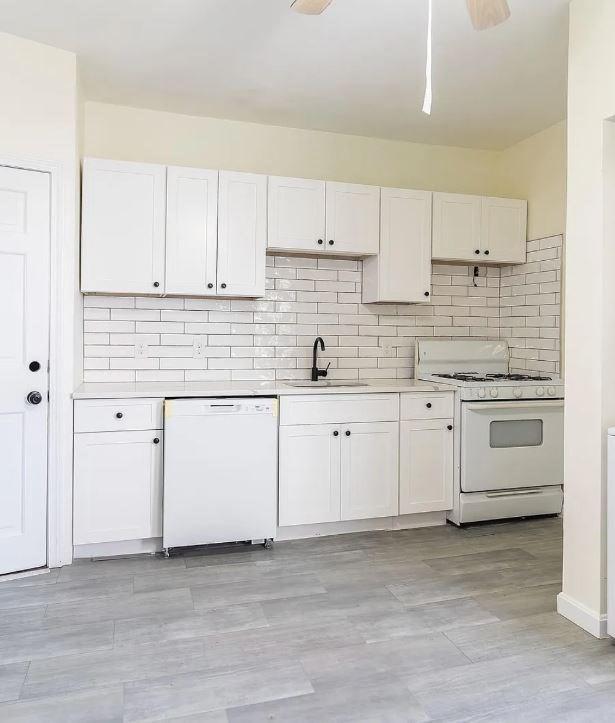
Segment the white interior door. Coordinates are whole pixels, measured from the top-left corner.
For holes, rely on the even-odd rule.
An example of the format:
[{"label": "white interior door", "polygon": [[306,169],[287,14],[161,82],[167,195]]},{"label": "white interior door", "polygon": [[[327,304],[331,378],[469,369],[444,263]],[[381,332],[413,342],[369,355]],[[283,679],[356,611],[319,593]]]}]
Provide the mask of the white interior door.
[{"label": "white interior door", "polygon": [[216,295],[217,233],[218,171],[192,168],[168,167],[167,172],[166,258],[165,288],[166,294],[199,295]]},{"label": "white interior door", "polygon": [[[2,335],[0,346],[0,574],[39,567],[46,565],[47,444],[49,322],[50,204],[50,182],[48,173],[0,167],[0,327]],[[40,396],[31,396],[30,392],[38,392]]]}]

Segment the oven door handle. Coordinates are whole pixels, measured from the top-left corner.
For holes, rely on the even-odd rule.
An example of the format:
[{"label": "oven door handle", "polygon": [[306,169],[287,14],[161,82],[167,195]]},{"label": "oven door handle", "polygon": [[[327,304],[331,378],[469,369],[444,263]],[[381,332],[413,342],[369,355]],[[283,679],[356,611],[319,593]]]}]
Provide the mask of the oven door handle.
[{"label": "oven door handle", "polygon": [[526,400],[521,399],[513,401],[491,402],[492,401],[478,402],[464,402],[464,408],[470,411],[479,411],[505,409],[520,409],[524,407],[535,408],[533,407],[548,408],[561,408],[564,404],[564,400]]},{"label": "oven door handle", "polygon": [[543,491],[540,489],[529,490],[525,489],[514,490],[493,492],[488,492],[484,495],[489,498],[500,498],[511,497],[524,496],[537,495],[542,494]]}]

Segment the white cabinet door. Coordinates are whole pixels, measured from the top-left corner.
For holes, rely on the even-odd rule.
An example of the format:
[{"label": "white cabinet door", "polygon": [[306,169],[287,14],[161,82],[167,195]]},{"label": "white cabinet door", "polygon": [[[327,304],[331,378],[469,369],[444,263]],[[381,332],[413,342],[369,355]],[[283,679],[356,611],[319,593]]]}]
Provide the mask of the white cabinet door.
[{"label": "white cabinet door", "polygon": [[83,433],[74,436],[74,545],[149,538],[161,536],[162,490],[162,431],[139,431],[133,432]]},{"label": "white cabinet door", "polygon": [[279,440],[279,525],[283,526],[340,521],[340,430],[337,425],[301,425],[280,427]]},{"label": "white cabinet door", "polygon": [[431,286],[431,236],[432,196],[431,192],[403,189],[381,188],[380,249],[378,256],[365,259],[363,263],[363,303],[382,302],[406,303],[429,302]]},{"label": "white cabinet door", "polygon": [[480,251],[481,237],[481,222],[482,200],[480,196],[456,194],[433,193],[433,234],[432,255],[434,260],[467,261],[484,260]]},{"label": "white cabinet door", "polygon": [[265,266],[267,211],[267,176],[254,174],[221,171],[219,175],[217,291],[219,295],[239,297],[254,297],[263,296],[265,292]]},{"label": "white cabinet door", "polygon": [[337,254],[363,256],[378,254],[379,248],[380,216],[380,187],[332,182],[326,182],[326,228],[325,249]]},{"label": "white cabinet door", "polygon": [[268,182],[268,249],[281,251],[314,253],[325,249],[325,181],[277,177],[270,176]]},{"label": "white cabinet door", "polygon": [[216,294],[217,213],[218,189],[218,171],[191,168],[169,167],[167,171],[166,259],[166,273],[165,290],[167,294],[198,295]]},{"label": "white cabinet door", "polygon": [[159,165],[102,160],[88,158],[83,161],[81,270],[81,291],[126,294],[161,294],[164,289],[165,223],[165,199],[166,167]]},{"label": "white cabinet door", "polygon": [[488,259],[493,263],[524,263],[526,259],[526,251],[527,201],[522,200],[503,198],[487,197],[482,199],[481,252],[483,259]]},{"label": "white cabinet door", "polygon": [[429,420],[403,421],[400,424],[400,479],[399,514],[406,514],[427,512],[452,509],[453,500],[453,443],[452,420]]},{"label": "white cabinet door", "polygon": [[341,428],[342,441],[341,470],[341,520],[348,520],[394,516],[398,514],[398,458],[399,426],[398,422],[344,424]]}]

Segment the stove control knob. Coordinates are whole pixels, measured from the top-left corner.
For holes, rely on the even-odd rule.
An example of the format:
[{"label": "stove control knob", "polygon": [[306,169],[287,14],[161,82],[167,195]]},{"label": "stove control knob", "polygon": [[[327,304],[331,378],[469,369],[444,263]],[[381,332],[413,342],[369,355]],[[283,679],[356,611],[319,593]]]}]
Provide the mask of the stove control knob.
[{"label": "stove control knob", "polygon": [[522,389],[518,387],[513,389],[513,394],[516,398],[520,398],[522,395]]},{"label": "stove control knob", "polygon": [[550,396],[554,396],[556,392],[555,388],[551,386],[547,388],[547,394]]},{"label": "stove control knob", "polygon": [[544,396],[545,392],[545,391],[544,387],[540,386],[536,388],[536,395],[540,397]]},{"label": "stove control knob", "polygon": [[490,389],[490,393],[491,397],[496,398],[498,395],[498,389],[494,387]]},{"label": "stove control knob", "polygon": [[478,394],[479,398],[485,398],[486,394],[486,392],[485,388],[481,388],[478,390]]}]

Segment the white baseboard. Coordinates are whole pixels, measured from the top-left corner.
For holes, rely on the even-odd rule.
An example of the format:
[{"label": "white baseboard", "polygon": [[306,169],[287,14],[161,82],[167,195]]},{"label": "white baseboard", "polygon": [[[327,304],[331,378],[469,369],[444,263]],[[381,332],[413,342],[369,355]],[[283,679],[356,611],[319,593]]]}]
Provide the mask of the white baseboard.
[{"label": "white baseboard", "polygon": [[446,512],[438,512],[420,513],[391,517],[316,524],[281,527],[277,527],[276,541],[291,540],[345,534],[368,531],[397,530],[442,525],[446,524]]},{"label": "white baseboard", "polygon": [[557,612],[561,615],[585,630],[597,638],[607,638],[607,618],[606,614],[599,614],[573,599],[561,591],[557,597]]}]

